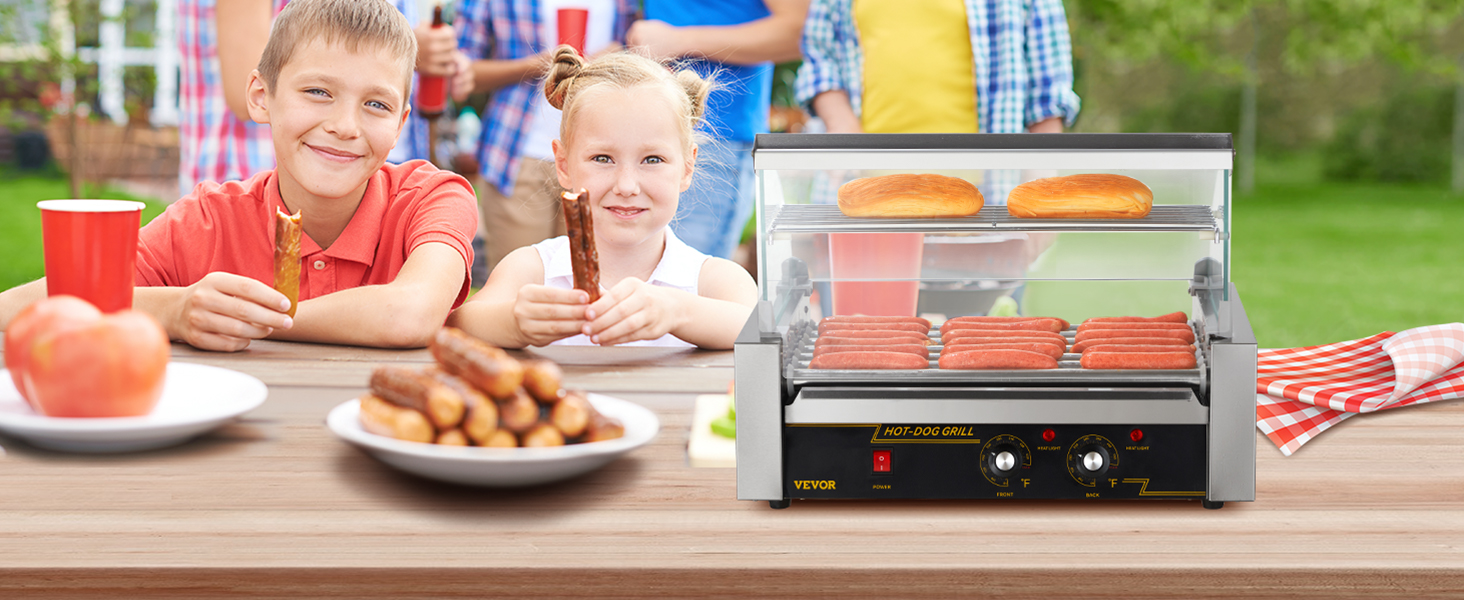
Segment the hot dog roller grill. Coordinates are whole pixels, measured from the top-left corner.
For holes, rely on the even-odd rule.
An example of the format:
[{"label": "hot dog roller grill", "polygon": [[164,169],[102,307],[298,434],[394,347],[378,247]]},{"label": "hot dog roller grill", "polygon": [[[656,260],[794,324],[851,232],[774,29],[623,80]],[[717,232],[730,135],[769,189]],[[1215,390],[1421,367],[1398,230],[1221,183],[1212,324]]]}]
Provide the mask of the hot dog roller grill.
[{"label": "hot dog roller grill", "polygon": [[[1227,502],[1255,500],[1254,396],[1257,354],[1255,341],[1229,273],[1232,148],[1229,134],[787,134],[758,136],[754,149],[759,303],[735,344],[738,498],[786,508],[792,499],[1189,499],[1215,509]],[[1068,353],[1056,370],[951,371],[938,369],[940,316],[983,315],[1000,295],[1019,295],[1025,315],[1062,317],[1074,325],[1093,316],[1153,316],[1183,309],[1196,333],[1198,369],[1087,371]],[[847,284],[893,284],[918,291],[916,311],[932,317],[931,368],[915,370],[820,370],[808,368],[819,317],[867,293]],[[1115,173],[1137,178],[1154,190],[1154,208],[1146,218],[1118,220],[1020,219],[1006,214],[1005,193],[1022,180],[1081,173]],[[930,219],[850,218],[834,204],[838,185],[855,178],[893,173],[935,173],[965,178],[981,188],[987,206],[974,217]],[[909,233],[923,236],[918,272],[887,272],[829,250],[853,238],[867,248]]]}]

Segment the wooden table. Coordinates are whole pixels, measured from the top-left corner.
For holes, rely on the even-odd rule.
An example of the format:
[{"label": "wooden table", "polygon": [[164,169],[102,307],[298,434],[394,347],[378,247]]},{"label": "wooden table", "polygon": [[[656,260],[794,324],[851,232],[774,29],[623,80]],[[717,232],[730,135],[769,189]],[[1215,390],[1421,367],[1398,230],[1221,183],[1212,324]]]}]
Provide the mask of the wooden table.
[{"label": "wooden table", "polygon": [[1452,401],[1350,419],[1288,459],[1258,435],[1257,501],[1208,512],[1192,501],[795,502],[787,511],[736,499],[734,469],[691,469],[684,453],[694,397],[723,391],[732,376],[732,353],[618,348],[556,348],[533,352],[563,363],[569,384],[640,403],[659,414],[663,430],[651,444],[589,476],[545,487],[507,491],[456,487],[403,475],[337,439],[323,424],[328,409],[364,391],[370,367],[384,362],[428,363],[426,351],[392,351],[262,342],[239,354],[211,354],[175,347],[175,360],[227,367],[259,377],[271,388],[267,403],[238,421],[180,447],[137,454],[98,456],[52,453],[5,438],[0,475],[0,598],[117,595],[290,597],[616,596],[923,597],[980,596],[1122,598],[1165,596],[1232,598],[1284,595],[1333,598],[1464,596],[1464,404]]}]

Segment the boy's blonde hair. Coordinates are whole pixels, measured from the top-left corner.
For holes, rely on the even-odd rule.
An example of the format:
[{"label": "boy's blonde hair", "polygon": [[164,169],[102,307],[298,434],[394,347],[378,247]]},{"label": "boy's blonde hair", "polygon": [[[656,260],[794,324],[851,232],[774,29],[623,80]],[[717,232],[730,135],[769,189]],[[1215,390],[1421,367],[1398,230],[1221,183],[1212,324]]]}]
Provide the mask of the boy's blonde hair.
[{"label": "boy's blonde hair", "polygon": [[628,51],[614,52],[586,62],[571,46],[561,45],[555,51],[552,64],[544,84],[544,93],[550,105],[563,111],[560,128],[561,139],[566,143],[572,136],[574,123],[582,104],[579,100],[590,90],[605,86],[626,89],[643,85],[650,85],[663,92],[674,110],[685,153],[689,156],[692,148],[706,141],[705,136],[698,131],[705,114],[708,96],[713,87],[712,83],[687,68],[674,72],[666,66],[651,59]]},{"label": "boy's blonde hair", "polygon": [[364,48],[385,50],[397,59],[405,75],[404,99],[410,96],[411,80],[417,53],[416,37],[405,17],[387,0],[291,0],[275,19],[266,45],[257,68],[269,91],[273,93],[281,71],[298,49],[318,38],[328,44],[339,44],[348,52],[357,52]]}]

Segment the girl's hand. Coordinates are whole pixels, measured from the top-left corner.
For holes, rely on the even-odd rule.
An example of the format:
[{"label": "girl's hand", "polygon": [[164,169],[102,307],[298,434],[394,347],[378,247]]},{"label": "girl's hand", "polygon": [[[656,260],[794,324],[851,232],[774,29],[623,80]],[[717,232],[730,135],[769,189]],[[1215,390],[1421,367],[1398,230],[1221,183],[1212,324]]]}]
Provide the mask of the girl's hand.
[{"label": "girl's hand", "polygon": [[594,342],[603,346],[614,345],[632,341],[657,339],[680,326],[685,320],[685,311],[673,290],[652,285],[638,279],[627,277],[603,294],[600,299],[590,306],[587,315],[591,320],[582,330]]},{"label": "girl's hand", "polygon": [[522,337],[528,345],[541,346],[580,333],[587,323],[588,294],[581,290],[568,290],[552,288],[537,284],[526,284],[518,292],[513,308],[513,316]]}]

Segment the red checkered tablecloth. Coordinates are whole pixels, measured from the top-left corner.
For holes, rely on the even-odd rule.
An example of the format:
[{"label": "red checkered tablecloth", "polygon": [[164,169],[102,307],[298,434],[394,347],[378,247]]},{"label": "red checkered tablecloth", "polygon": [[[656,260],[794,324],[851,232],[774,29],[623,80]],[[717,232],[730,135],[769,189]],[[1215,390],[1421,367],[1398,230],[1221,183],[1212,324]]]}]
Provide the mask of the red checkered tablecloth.
[{"label": "red checkered tablecloth", "polygon": [[1464,397],[1464,324],[1456,323],[1416,328],[1399,333],[1385,332],[1367,338],[1316,347],[1284,349],[1263,349],[1259,351],[1257,387],[1257,426],[1287,456],[1334,424],[1358,414],[1423,403]]}]

